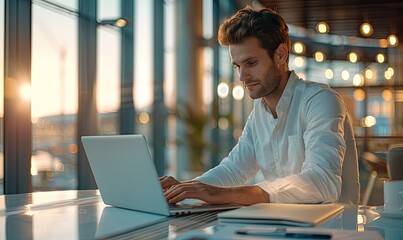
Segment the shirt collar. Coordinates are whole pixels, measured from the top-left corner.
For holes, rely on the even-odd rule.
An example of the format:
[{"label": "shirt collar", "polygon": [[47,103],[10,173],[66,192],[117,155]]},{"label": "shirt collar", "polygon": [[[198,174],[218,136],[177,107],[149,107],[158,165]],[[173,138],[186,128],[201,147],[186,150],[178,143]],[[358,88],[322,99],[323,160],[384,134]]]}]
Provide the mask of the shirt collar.
[{"label": "shirt collar", "polygon": [[[287,110],[290,104],[293,95],[296,82],[299,78],[295,73],[295,71],[291,71],[286,86],[284,90],[276,108],[276,111],[278,115]],[[270,112],[266,103],[263,98],[261,98],[261,102],[263,107],[269,112]]]}]

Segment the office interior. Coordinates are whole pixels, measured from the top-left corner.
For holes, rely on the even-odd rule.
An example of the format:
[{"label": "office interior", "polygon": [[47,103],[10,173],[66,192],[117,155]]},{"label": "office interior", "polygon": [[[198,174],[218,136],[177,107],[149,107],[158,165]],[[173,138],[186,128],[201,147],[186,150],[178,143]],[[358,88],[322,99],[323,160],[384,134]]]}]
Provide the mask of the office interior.
[{"label": "office interior", "polygon": [[[303,79],[328,84],[342,95],[353,120],[358,152],[361,189],[361,205],[383,205],[383,180],[387,177],[385,163],[390,146],[403,142],[403,58],[402,50],[403,28],[403,3],[399,1],[378,1],[340,0],[332,1],[204,0],[6,0],[0,2],[0,74],[0,194],[13,194],[42,191],[81,189],[97,189],[80,140],[83,135],[142,134],[146,137],[159,175],[172,175],[180,179],[189,179],[218,164],[235,145],[252,107],[252,103],[231,64],[227,48],[220,46],[216,39],[219,23],[245,5],[273,7],[288,23],[291,38],[290,69]],[[258,175],[251,183],[259,181]]]}]

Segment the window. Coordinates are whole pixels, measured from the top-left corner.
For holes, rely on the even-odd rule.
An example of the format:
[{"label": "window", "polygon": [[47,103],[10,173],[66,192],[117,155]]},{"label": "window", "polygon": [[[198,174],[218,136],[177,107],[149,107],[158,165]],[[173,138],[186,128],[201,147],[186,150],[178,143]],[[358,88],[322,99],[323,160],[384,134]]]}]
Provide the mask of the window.
[{"label": "window", "polygon": [[32,9],[32,70],[31,89],[32,93],[31,100],[32,128],[32,155],[31,164],[32,186],[33,191],[37,191],[61,189],[76,189],[77,185],[76,171],[77,167],[76,119],[77,109],[77,38],[77,18],[71,15],[61,14],[51,7],[33,4]]}]

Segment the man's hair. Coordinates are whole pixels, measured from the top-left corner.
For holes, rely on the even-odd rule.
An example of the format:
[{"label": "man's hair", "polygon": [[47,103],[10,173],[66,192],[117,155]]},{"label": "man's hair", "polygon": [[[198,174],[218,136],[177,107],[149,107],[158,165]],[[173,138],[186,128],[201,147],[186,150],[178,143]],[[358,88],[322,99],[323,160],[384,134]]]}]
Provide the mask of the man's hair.
[{"label": "man's hair", "polygon": [[247,6],[240,10],[231,17],[226,20],[220,25],[218,33],[218,41],[223,46],[228,46],[232,44],[238,44],[243,42],[246,38],[253,37],[257,38],[261,47],[267,50],[269,56],[273,59],[275,51],[281,43],[285,43],[290,50],[290,40],[288,32],[288,27],[282,17],[270,9],[254,10],[251,6]]}]

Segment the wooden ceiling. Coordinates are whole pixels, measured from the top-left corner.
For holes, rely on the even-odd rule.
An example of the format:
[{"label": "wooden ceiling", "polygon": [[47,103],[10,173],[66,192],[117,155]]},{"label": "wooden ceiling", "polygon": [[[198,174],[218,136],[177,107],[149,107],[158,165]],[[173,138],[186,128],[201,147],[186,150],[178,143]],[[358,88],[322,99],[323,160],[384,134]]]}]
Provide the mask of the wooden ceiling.
[{"label": "wooden ceiling", "polygon": [[[364,0],[366,1],[358,0],[259,0],[260,3],[267,7],[275,9],[288,23],[306,28],[315,29],[316,24],[321,21],[327,22],[330,26],[330,34],[350,36],[361,36],[359,32],[359,26],[365,21],[371,23],[374,29],[373,35],[369,38],[381,39],[386,38],[392,33],[398,36],[401,46],[403,41],[403,0]],[[249,4],[253,4],[252,0]],[[244,3],[246,1],[239,1]]]}]

